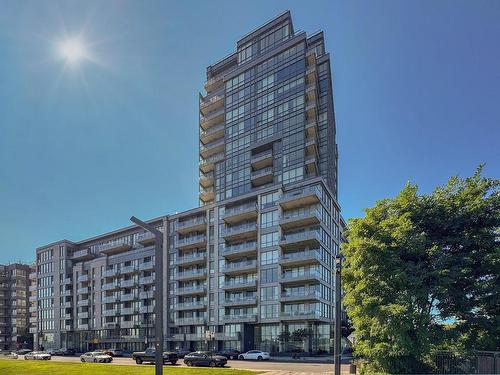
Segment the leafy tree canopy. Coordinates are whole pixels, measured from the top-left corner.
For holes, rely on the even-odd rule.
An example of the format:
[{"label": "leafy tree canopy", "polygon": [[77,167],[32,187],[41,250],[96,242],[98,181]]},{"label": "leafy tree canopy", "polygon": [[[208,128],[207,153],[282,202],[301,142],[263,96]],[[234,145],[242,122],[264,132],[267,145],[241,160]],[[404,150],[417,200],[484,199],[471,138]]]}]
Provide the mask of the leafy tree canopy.
[{"label": "leafy tree canopy", "polygon": [[446,185],[436,188],[431,194],[419,194],[417,187],[408,183],[396,197],[378,201],[373,208],[365,209],[366,217],[350,220],[346,233],[347,242],[342,249],[345,258],[343,274],[344,302],[357,336],[355,351],[377,370],[391,372],[424,372],[431,350],[439,348],[498,350],[500,346],[500,231],[500,180],[483,177],[481,165],[474,175],[468,178],[451,177]]}]

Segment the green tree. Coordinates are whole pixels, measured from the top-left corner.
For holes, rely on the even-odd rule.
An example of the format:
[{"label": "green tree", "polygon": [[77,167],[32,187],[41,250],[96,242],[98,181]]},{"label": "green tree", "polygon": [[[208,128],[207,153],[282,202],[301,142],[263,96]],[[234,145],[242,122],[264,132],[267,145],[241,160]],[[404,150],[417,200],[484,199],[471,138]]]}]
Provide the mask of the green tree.
[{"label": "green tree", "polygon": [[472,177],[465,179],[452,177],[446,186],[438,188],[430,194],[420,195],[416,186],[409,184],[394,198],[378,201],[373,208],[366,209],[364,218],[350,220],[346,234],[347,242],[342,249],[345,256],[343,282],[346,294],[344,302],[357,336],[355,352],[365,358],[372,370],[396,373],[424,372],[428,369],[430,350],[444,345],[467,346],[479,349],[497,349],[499,341],[499,257],[498,229],[500,225],[500,208],[499,181],[481,177],[481,166]]}]

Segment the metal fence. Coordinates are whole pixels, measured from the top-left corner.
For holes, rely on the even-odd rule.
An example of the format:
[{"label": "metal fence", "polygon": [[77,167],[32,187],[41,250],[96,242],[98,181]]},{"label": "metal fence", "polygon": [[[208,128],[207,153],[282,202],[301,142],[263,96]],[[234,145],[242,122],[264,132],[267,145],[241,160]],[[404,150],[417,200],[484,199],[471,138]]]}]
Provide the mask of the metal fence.
[{"label": "metal fence", "polygon": [[469,354],[455,352],[453,351],[436,351],[433,356],[433,363],[435,367],[433,372],[437,374],[500,374],[500,352],[477,351]]}]

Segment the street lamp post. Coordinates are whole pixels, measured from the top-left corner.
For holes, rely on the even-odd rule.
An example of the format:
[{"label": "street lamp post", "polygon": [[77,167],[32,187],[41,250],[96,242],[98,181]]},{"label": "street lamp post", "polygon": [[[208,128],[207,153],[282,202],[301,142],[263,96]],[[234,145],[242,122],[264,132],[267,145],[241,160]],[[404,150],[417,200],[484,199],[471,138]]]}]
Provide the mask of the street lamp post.
[{"label": "street lamp post", "polygon": [[335,320],[334,343],[334,375],[340,375],[341,369],[341,281],[342,259],[340,255],[337,255],[335,259]]},{"label": "street lamp post", "polygon": [[132,216],[130,220],[155,236],[155,290],[154,294],[155,300],[155,305],[154,309],[155,315],[155,337],[156,341],[155,350],[155,375],[163,375],[163,305],[162,301],[163,295],[163,261],[162,263],[163,255],[163,233],[152,226]]}]

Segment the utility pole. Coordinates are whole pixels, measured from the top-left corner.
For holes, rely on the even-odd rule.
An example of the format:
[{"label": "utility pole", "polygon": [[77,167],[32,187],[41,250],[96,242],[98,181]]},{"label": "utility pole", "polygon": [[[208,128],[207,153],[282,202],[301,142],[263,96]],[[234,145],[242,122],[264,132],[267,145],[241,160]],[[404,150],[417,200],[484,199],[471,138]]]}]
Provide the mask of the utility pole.
[{"label": "utility pole", "polygon": [[130,219],[130,220],[155,236],[155,290],[154,294],[155,304],[154,310],[155,314],[155,338],[156,342],[155,349],[155,375],[163,375],[163,343],[164,339],[163,334],[163,259],[163,233],[155,228],[151,225],[140,220],[133,216]]},{"label": "utility pole", "polygon": [[334,375],[340,375],[341,371],[341,281],[342,259],[340,255],[337,255],[335,259],[335,319],[334,342]]}]

